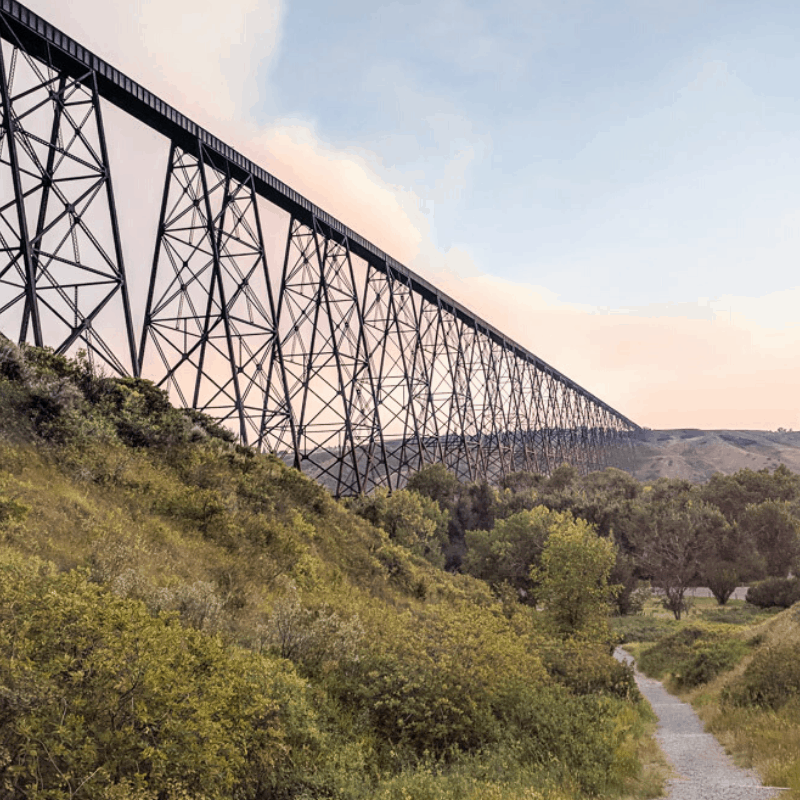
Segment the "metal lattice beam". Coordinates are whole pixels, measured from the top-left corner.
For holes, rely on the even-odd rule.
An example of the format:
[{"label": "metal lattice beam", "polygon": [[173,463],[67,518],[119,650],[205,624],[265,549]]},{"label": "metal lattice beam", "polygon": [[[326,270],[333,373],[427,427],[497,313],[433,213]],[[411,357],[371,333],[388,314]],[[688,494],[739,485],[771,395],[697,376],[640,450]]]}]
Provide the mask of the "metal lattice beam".
[{"label": "metal lattice beam", "polygon": [[[97,85],[93,72],[73,77],[29,55],[0,17],[0,32],[5,40],[0,46],[0,95],[2,102],[0,129],[0,288],[3,292],[0,307],[0,327],[18,341],[50,346],[60,354],[80,348],[116,372],[128,374],[137,372],[132,318],[128,297],[117,216]],[[100,333],[105,321],[122,318],[126,344],[121,348]]]},{"label": "metal lattice beam", "polygon": [[150,369],[157,384],[173,391],[184,405],[197,408],[235,427],[244,443],[260,441],[265,400],[270,393],[269,369],[275,356],[274,302],[265,255],[258,207],[252,182],[232,178],[224,163],[215,167],[213,158],[198,141],[195,154],[171,146],[139,358],[143,368],[148,342],[158,355],[158,365]]},{"label": "metal lattice beam", "polygon": [[[238,432],[241,441],[276,453],[342,495],[403,486],[409,474],[427,463],[444,462],[461,480],[497,480],[519,469],[549,472],[566,460],[586,472],[619,460],[635,424],[281,182],[13,0],[0,2],[0,331],[66,352],[80,346],[120,374],[146,374],[183,405],[204,410]],[[136,350],[101,111],[101,97],[167,137],[170,147],[140,343]],[[269,203],[288,215],[282,262],[273,274],[267,262],[259,204]],[[117,333],[107,337],[98,331],[109,316]]]}]

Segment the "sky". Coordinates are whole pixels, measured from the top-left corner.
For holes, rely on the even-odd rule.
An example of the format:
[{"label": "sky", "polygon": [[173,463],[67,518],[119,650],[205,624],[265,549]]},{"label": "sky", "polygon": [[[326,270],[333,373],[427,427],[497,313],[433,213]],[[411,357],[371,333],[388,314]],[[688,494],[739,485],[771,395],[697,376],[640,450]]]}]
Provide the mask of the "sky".
[{"label": "sky", "polygon": [[[637,423],[652,428],[800,429],[800,101],[799,4],[791,2],[656,0],[526,0],[397,2],[242,0],[138,0],[110,3],[97,0],[28,0],[29,7],[185,113]],[[163,140],[111,111],[107,116],[115,186],[136,188],[140,200],[124,214],[123,239],[134,240],[146,223],[134,211],[160,195],[166,150]],[[145,160],[160,166],[143,179]]]}]

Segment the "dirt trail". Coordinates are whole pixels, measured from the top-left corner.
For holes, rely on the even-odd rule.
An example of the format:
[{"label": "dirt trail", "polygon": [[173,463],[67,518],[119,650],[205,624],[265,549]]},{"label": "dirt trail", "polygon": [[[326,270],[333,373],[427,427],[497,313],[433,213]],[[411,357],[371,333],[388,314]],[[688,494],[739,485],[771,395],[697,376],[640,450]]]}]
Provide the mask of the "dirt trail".
[{"label": "dirt trail", "polygon": [[[646,677],[637,671],[636,676],[637,685],[652,707],[659,720],[656,738],[664,753],[674,769],[677,776],[668,781],[666,799],[671,800],[764,800],[782,795],[781,789],[763,786],[754,772],[736,767],[712,734],[704,732],[703,725],[691,707],[666,691],[661,682]],[[614,655],[620,660],[632,664],[631,655],[618,648]]]}]

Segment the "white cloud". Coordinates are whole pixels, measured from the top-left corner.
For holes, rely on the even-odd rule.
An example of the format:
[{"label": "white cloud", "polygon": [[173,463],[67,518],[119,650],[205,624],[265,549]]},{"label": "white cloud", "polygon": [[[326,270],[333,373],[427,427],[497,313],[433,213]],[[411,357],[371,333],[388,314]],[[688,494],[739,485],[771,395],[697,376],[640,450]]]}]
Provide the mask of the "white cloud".
[{"label": "white cloud", "polygon": [[686,86],[686,90],[692,92],[704,92],[725,86],[727,86],[730,75],[727,63],[716,59],[703,63],[695,78]]},{"label": "white cloud", "polygon": [[113,4],[96,0],[30,0],[29,5],[36,12],[122,71],[203,125],[214,128],[218,120],[239,121],[257,99],[256,66],[275,57],[280,38],[282,0],[227,0],[223,8],[213,0],[145,0]]}]

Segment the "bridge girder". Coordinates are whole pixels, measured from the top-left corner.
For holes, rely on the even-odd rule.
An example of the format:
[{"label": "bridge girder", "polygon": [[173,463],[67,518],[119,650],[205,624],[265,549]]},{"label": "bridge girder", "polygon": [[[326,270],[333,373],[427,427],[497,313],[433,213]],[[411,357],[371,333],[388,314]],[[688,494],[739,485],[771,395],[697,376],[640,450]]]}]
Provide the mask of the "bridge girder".
[{"label": "bridge girder", "polygon": [[[410,473],[429,463],[442,462],[462,480],[497,480],[518,469],[549,472],[566,460],[585,472],[618,462],[635,424],[220,141],[13,0],[0,0],[0,332],[66,353],[81,347],[115,373],[149,376],[181,404],[207,412],[236,431],[242,442],[272,452],[325,483],[338,495],[402,487]],[[170,146],[146,304],[137,347],[102,115],[101,96],[167,137]],[[267,202],[289,214],[280,275],[269,269],[259,206]]]}]

